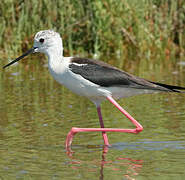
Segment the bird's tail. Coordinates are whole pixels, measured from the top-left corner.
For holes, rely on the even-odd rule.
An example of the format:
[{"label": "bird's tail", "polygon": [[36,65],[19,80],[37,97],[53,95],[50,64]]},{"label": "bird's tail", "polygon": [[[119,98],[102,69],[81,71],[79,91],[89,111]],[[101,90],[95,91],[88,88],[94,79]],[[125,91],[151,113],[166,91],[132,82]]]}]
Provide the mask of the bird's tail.
[{"label": "bird's tail", "polygon": [[[166,84],[158,83],[159,82],[155,82],[149,81],[152,83],[165,88],[171,91],[172,92],[185,93],[185,88],[185,87],[177,86],[170,85]],[[183,90],[184,90],[184,91],[180,91]]]}]

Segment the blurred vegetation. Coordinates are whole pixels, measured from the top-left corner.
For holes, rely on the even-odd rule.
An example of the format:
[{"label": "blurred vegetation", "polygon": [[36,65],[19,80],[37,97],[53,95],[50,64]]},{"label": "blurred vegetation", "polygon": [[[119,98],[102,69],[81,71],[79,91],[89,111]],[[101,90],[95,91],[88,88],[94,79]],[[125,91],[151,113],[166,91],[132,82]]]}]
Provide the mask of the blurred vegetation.
[{"label": "blurred vegetation", "polygon": [[7,0],[5,1],[0,1],[0,56],[8,58],[17,55],[31,47],[33,42],[33,36],[37,31],[45,29],[54,29],[62,35],[64,47],[64,55],[82,55],[96,58],[109,57],[113,56],[118,59],[127,60],[149,60],[158,61],[178,59],[184,57],[185,51],[185,0],[100,0],[39,0]]}]

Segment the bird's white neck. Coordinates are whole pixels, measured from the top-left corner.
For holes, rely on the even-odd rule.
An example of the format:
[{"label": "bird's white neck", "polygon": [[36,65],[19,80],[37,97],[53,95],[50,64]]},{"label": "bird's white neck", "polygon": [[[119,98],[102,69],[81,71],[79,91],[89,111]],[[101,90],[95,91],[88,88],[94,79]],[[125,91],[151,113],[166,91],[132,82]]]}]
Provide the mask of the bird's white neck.
[{"label": "bird's white neck", "polygon": [[48,58],[48,64],[50,68],[54,68],[56,66],[60,63],[61,63],[61,62],[63,58],[63,49],[62,47],[58,48],[54,47],[56,48],[51,47],[53,48],[48,48],[46,53],[45,53]]},{"label": "bird's white neck", "polygon": [[59,57],[63,57],[63,48],[61,47],[50,47],[50,49],[49,47],[45,53],[47,55],[48,59],[59,58]]}]

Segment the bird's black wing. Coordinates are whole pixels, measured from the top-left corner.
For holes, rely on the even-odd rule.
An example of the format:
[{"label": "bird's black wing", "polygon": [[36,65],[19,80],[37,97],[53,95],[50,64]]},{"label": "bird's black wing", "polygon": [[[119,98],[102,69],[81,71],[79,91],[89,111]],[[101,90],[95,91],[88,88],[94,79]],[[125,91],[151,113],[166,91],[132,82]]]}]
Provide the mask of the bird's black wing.
[{"label": "bird's black wing", "polygon": [[123,86],[131,88],[146,89],[156,90],[165,91],[176,91],[167,87],[169,85],[163,86],[159,83],[150,82],[150,81],[137,77],[118,69],[112,66],[101,61],[94,60],[82,58],[72,58],[69,67],[72,72],[80,75],[84,78],[96,84],[104,87],[119,86]]}]

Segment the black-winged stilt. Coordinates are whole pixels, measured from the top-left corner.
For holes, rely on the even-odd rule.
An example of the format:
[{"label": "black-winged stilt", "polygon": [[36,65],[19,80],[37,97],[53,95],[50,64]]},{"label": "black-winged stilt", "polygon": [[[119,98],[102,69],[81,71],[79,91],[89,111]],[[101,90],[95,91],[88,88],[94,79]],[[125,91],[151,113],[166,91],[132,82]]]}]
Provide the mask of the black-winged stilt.
[{"label": "black-winged stilt", "polygon": [[[106,132],[117,132],[138,133],[142,131],[143,127],[127,112],[114,100],[116,99],[146,93],[152,93],[157,91],[166,92],[182,92],[179,90],[185,90],[185,87],[173,86],[150,81],[134,76],[116,68],[110,65],[100,61],[83,58],[67,57],[63,57],[63,49],[62,40],[59,34],[51,30],[45,30],[37,33],[34,38],[34,43],[33,47],[24,54],[3,67],[5,68],[21,59],[31,53],[38,52],[44,53],[48,58],[48,64],[49,70],[52,75],[56,81],[65,86],[75,93],[80,95],[85,96],[91,100],[96,106],[99,118],[101,128],[79,128],[73,127],[68,134],[66,140],[66,149],[71,145],[74,135],[79,132],[93,132],[98,131],[102,132],[104,144],[108,146],[109,144]],[[105,99],[109,100],[112,104],[132,122],[136,127],[135,129],[124,129],[106,128],[105,129],[101,113],[100,103]]]}]

